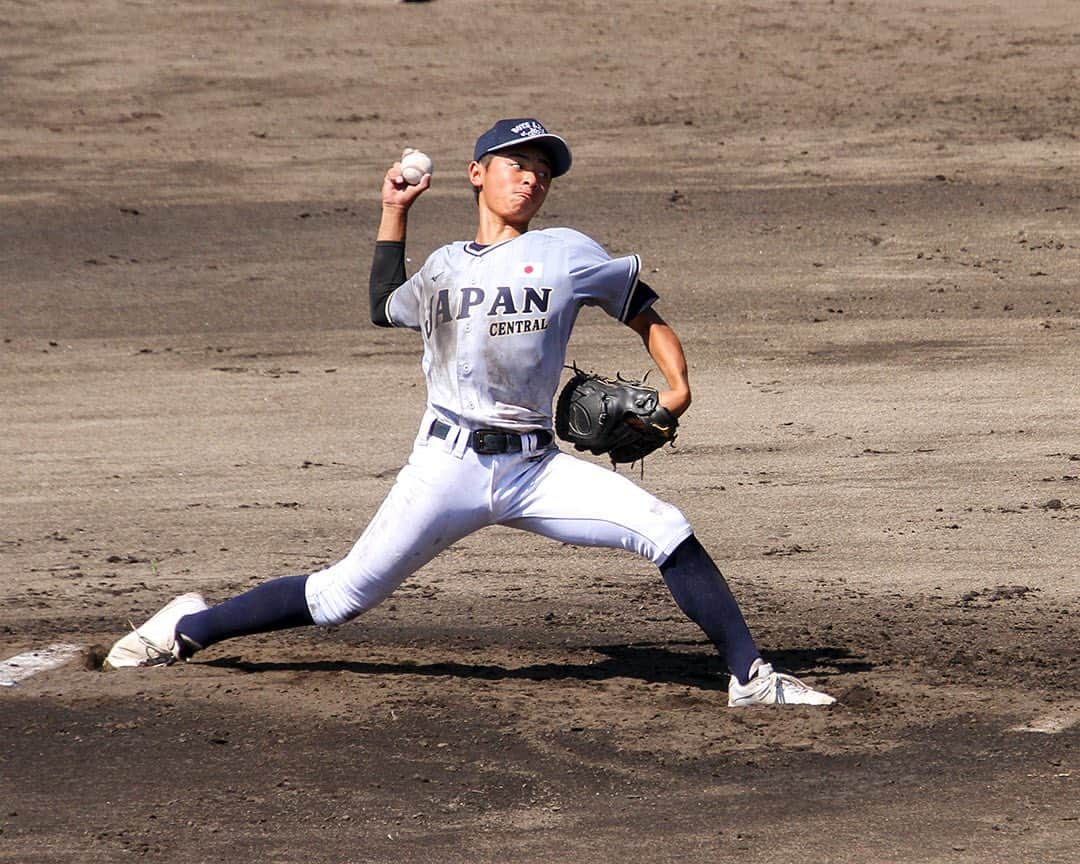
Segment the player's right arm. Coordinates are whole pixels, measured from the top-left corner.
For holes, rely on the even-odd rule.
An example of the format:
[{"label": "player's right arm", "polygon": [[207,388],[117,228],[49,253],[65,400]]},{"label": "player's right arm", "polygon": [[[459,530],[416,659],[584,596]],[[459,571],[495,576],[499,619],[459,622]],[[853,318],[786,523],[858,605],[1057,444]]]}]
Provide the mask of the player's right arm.
[{"label": "player's right arm", "polygon": [[370,316],[373,323],[379,326],[394,326],[386,311],[388,299],[393,292],[406,281],[405,262],[405,244],[409,209],[415,201],[430,185],[431,176],[426,174],[418,185],[410,185],[403,179],[399,162],[395,162],[384,176],[381,195],[382,213],[378,229],[369,283]]}]

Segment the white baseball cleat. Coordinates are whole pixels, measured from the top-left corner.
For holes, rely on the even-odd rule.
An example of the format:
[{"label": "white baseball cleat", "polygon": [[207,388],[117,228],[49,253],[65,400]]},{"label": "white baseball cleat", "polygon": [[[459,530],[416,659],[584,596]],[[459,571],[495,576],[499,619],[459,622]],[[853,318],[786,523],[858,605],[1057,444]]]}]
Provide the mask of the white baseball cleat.
[{"label": "white baseball cleat", "polygon": [[836,701],[833,697],[815,690],[791,675],[775,672],[771,665],[758,658],[751,666],[749,679],[747,685],[741,685],[733,675],[729,681],[729,707],[741,707],[755,705],[790,704],[815,705],[831,705]]},{"label": "white baseball cleat", "polygon": [[209,607],[202,595],[197,593],[188,593],[174,598],[140,627],[136,628],[132,624],[132,632],[114,643],[103,664],[105,669],[165,665],[172,664],[180,658],[175,632],[176,625],[184,616],[205,610]]}]

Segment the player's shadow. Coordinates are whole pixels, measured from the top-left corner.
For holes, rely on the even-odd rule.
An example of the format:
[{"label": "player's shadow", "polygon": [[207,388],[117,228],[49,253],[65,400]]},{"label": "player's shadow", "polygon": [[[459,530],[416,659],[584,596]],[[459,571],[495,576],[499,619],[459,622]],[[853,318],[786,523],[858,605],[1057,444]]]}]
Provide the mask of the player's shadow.
[{"label": "player's shadow", "polygon": [[[667,645],[638,644],[593,646],[589,649],[603,656],[602,660],[586,663],[546,663],[515,667],[492,664],[445,661],[422,664],[410,662],[330,660],[286,661],[246,661],[239,657],[227,657],[204,661],[206,665],[255,673],[280,671],[301,672],[347,672],[359,675],[407,675],[466,678],[489,681],[510,680],[542,681],[572,679],[587,681],[629,678],[652,683],[672,683],[704,689],[727,689],[728,675],[721,659],[708,643],[680,643],[688,645],[702,645],[701,651],[675,650]],[[797,675],[812,673],[821,677],[872,670],[873,664],[843,648],[821,647],[817,648],[769,650],[768,659],[776,669]]]}]

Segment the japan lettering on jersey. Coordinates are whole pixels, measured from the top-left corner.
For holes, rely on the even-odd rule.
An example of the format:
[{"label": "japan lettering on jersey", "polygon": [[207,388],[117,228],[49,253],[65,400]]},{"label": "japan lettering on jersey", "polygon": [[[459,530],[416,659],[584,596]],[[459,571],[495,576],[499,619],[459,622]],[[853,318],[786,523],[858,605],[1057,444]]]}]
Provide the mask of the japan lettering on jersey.
[{"label": "japan lettering on jersey", "polygon": [[396,325],[420,331],[424,342],[423,369],[427,380],[429,405],[443,420],[473,428],[492,426],[520,431],[551,427],[551,404],[560,379],[571,331],[581,306],[595,305],[623,322],[655,301],[655,294],[635,297],[641,260],[636,255],[614,258],[589,237],[571,229],[553,228],[527,232],[516,238],[486,247],[463,242],[447,245],[432,253],[419,271],[391,294],[387,302],[388,318]]}]

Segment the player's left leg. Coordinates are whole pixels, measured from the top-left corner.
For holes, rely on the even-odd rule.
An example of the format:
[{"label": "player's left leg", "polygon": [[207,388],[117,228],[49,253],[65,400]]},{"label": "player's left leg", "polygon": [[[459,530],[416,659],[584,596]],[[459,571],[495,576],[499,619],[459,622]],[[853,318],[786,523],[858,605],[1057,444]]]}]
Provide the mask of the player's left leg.
[{"label": "player's left leg", "polygon": [[647,558],[657,565],[679,608],[705,632],[724,658],[729,670],[742,683],[747,682],[752,665],[760,656],[738,604],[721,572],[695,537],[692,528],[679,509],[656,498],[624,476],[561,452],[530,468],[517,483],[508,485],[519,493],[508,497],[504,524],[572,544],[623,548]]},{"label": "player's left leg", "polygon": [[793,677],[776,671],[761,658],[738,605],[722,574],[693,534],[689,523],[678,509],[661,501],[621,475],[563,453],[556,453],[541,461],[522,463],[516,476],[502,477],[500,522],[569,543],[624,548],[645,556],[657,564],[679,607],[706,633],[719,650],[732,674],[729,690],[729,705],[790,704],[828,705],[836,700]]},{"label": "player's left leg", "polygon": [[753,664],[760,655],[737,601],[721,572],[695,536],[691,535],[658,567],[669,590],[680,609],[703,630],[724,657],[729,670],[741,684],[746,684],[750,677]]},{"label": "player's left leg", "polygon": [[619,474],[560,452],[539,461],[518,463],[515,475],[500,477],[500,523],[569,543],[610,546],[639,553],[658,566],[680,609],[709,636],[731,671],[728,705],[830,704],[836,700],[793,677],[776,671],[762,659],[728,583],[698,541],[684,515]]}]

